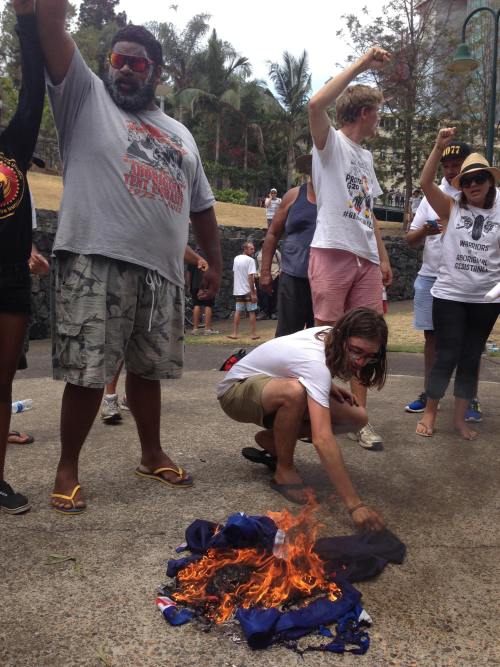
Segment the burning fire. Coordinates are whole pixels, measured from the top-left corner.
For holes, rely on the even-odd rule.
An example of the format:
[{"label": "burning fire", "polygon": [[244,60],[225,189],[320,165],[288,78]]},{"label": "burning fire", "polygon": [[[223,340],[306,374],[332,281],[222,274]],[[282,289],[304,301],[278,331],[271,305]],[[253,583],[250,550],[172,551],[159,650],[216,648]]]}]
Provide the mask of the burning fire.
[{"label": "burning fire", "polygon": [[171,596],[178,602],[183,602],[194,607],[202,607],[204,615],[219,623],[226,621],[231,617],[236,607],[249,608],[254,606],[277,607],[287,602],[299,601],[303,598],[323,594],[335,601],[342,593],[336,584],[327,580],[322,562],[313,549],[318,531],[321,526],[314,516],[318,504],[311,502],[296,517],[287,511],[266,513],[277,525],[279,531],[284,531],[286,538],[283,544],[279,545],[279,536],[275,543],[274,555],[254,548],[221,550],[211,548],[200,561],[190,564],[177,574],[178,590]]}]

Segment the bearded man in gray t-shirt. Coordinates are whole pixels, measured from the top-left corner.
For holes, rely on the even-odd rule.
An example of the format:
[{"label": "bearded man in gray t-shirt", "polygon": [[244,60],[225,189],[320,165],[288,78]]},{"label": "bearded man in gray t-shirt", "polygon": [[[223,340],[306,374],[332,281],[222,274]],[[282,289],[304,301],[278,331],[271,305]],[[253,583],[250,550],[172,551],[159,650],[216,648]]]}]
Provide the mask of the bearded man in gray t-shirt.
[{"label": "bearded man in gray t-shirt", "polygon": [[155,105],[155,90],[162,72],[162,48],[151,32],[140,26],[128,25],[115,35],[104,82],[94,75],[86,65],[70,35],[65,30],[67,0],[37,0],[38,29],[48,72],[48,92],[57,128],[64,171],[64,191],[54,249],[53,365],[55,378],[67,380],[62,403],[61,428],[62,451],[52,496],[52,508],[63,513],[78,514],[86,508],[78,477],[79,453],[99,409],[104,385],[110,381],[122,360],[127,368],[126,391],[128,402],[137,424],[143,454],[135,474],[173,487],[191,487],[192,477],[176,465],[162,449],[160,441],[160,379],[180,377],[183,361],[183,260],[190,218],[197,241],[205,253],[210,267],[205,274],[199,298],[214,298],[220,284],[221,258],[213,198],[194,139],[184,126],[166,115]]}]

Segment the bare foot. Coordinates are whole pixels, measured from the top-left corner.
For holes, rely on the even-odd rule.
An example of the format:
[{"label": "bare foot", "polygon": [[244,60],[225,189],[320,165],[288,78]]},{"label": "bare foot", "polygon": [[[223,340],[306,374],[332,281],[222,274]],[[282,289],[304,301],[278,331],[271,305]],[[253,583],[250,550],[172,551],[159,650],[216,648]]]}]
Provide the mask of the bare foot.
[{"label": "bare foot", "polygon": [[416,434],[425,437],[432,437],[434,431],[433,429],[434,425],[433,421],[429,420],[424,417],[418,421],[416,429]]},{"label": "bare foot", "polygon": [[260,448],[263,449],[273,456],[276,456],[276,452],[273,433],[272,429],[266,429],[258,432],[254,437],[255,441]]},{"label": "bare foot", "polygon": [[256,340],[260,339],[260,336],[258,335],[253,335],[255,336],[251,336],[251,340]]},{"label": "bare foot", "polygon": [[454,424],[455,429],[456,429],[463,439],[470,441],[476,439],[478,435],[477,432],[469,428],[466,422],[459,422]]},{"label": "bare foot", "polygon": [[[86,503],[77,478],[72,477],[68,477],[58,474],[55,481],[53,493],[56,497],[51,496],[50,503],[53,508],[64,511],[73,510],[82,510],[86,508]],[[67,496],[64,498],[57,496]]]},{"label": "bare foot", "polygon": [[234,335],[227,335],[227,338],[234,340],[237,340],[238,338],[238,336]]},{"label": "bare foot", "polygon": [[183,485],[187,486],[186,479],[192,480],[189,473],[176,465],[165,452],[162,451],[159,456],[147,459],[143,456],[137,470],[146,473],[151,473],[160,468],[171,468],[172,470],[161,471],[159,474],[162,478],[174,485]]}]

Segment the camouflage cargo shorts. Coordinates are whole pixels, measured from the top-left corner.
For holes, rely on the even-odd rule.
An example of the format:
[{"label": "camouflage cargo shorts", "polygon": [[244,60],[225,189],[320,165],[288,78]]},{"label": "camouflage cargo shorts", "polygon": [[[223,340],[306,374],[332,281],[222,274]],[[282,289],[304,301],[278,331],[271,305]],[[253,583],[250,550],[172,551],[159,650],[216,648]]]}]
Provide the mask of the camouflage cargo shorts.
[{"label": "camouflage cargo shorts", "polygon": [[81,255],[65,252],[58,252],[52,266],[52,339],[53,375],[55,379],[63,379],[70,383],[91,388],[102,388],[113,378],[122,359],[127,370],[144,378],[152,380],[180,377],[182,373],[184,346],[184,290],[144,267],[98,255]]}]

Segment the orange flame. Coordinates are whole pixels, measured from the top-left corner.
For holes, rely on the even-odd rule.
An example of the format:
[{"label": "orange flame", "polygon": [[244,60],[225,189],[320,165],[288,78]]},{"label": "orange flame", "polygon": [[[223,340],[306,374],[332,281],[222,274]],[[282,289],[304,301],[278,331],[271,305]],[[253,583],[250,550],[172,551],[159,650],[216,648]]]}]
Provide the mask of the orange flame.
[{"label": "orange flame", "polygon": [[[335,583],[327,581],[322,561],[313,550],[320,524],[313,517],[318,505],[312,499],[296,517],[287,510],[266,513],[287,536],[280,558],[254,548],[217,550],[211,548],[199,562],[192,563],[178,573],[177,578],[179,589],[171,596],[177,601],[204,608],[204,614],[218,623],[228,620],[232,615],[236,607],[249,608],[253,606],[278,607],[290,599],[301,598],[322,593],[335,601],[342,593]],[[221,591],[217,589],[217,577],[225,577]]]}]

